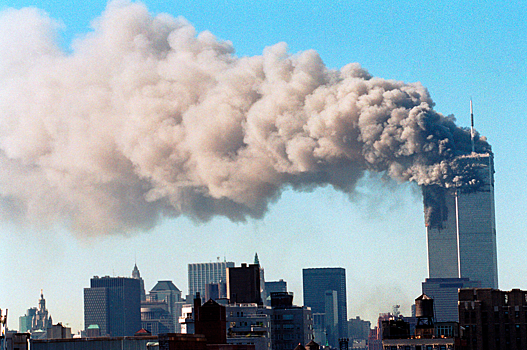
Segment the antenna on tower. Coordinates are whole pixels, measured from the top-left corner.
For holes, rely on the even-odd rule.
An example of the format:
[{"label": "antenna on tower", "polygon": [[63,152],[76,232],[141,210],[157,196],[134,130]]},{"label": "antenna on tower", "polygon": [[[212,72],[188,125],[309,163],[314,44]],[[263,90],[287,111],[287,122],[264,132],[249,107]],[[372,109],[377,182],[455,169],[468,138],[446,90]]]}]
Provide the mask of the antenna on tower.
[{"label": "antenna on tower", "polygon": [[474,124],[473,109],[472,98],[470,98],[470,107],[471,125],[471,139],[472,153],[475,153],[474,136]]}]

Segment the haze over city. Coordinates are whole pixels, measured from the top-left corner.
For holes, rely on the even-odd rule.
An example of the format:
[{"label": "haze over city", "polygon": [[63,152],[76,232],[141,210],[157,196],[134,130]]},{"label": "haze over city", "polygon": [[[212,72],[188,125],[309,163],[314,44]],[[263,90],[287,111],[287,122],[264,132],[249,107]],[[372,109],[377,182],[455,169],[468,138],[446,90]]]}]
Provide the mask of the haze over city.
[{"label": "haze over city", "polygon": [[[348,317],[359,316],[374,321],[378,313],[390,311],[393,304],[402,304],[402,312],[408,314],[410,305],[420,293],[422,281],[427,277],[425,231],[421,191],[415,182],[399,182],[407,179],[383,168],[381,173],[365,172],[352,191],[353,179],[340,180],[282,181],[254,206],[242,206],[251,203],[252,187],[234,189],[237,206],[203,202],[204,208],[176,201],[175,212],[147,205],[126,206],[136,198],[144,199],[140,181],[133,184],[137,190],[124,197],[110,197],[111,191],[95,193],[108,206],[96,207],[97,201],[88,202],[88,209],[81,205],[94,194],[90,188],[68,187],[77,198],[69,202],[55,198],[38,175],[24,169],[45,145],[29,119],[15,133],[0,132],[2,153],[27,160],[19,168],[3,169],[1,193],[5,203],[14,196],[29,200],[25,212],[3,206],[1,236],[2,268],[0,274],[0,307],[10,309],[9,327],[17,328],[17,318],[36,303],[42,288],[54,320],[69,324],[74,330],[83,329],[82,292],[93,275],[129,276],[136,262],[148,290],[160,279],[170,279],[186,294],[187,263],[222,260],[250,262],[257,251],[268,280],[285,279],[298,304],[302,304],[301,271],[304,267],[338,266],[347,269]],[[260,2],[253,4],[198,2],[191,4],[144,1],[145,6],[123,2],[110,3],[89,2],[53,5],[43,2],[13,1],[0,5],[0,42],[29,49],[30,55],[21,50],[0,54],[0,79],[13,79],[6,70],[6,56],[15,67],[20,62],[32,66],[32,56],[45,54],[50,37],[65,57],[84,57],[97,46],[90,46],[90,22],[99,34],[105,30],[141,30],[119,27],[119,21],[106,21],[116,9],[126,9],[144,19],[164,13],[185,17],[188,38],[208,30],[215,36],[200,34],[213,48],[240,58],[274,54],[295,67],[321,62],[330,69],[387,79],[379,83],[418,92],[419,96],[449,121],[453,114],[459,127],[469,127],[469,98],[473,99],[476,128],[489,142],[495,155],[499,285],[500,289],[527,288],[521,277],[525,272],[524,239],[526,193],[522,185],[527,179],[524,138],[525,114],[519,102],[525,100],[526,46],[522,38],[526,5],[520,2],[496,2],[476,7],[417,2],[401,6],[379,2],[355,5],[344,1],[333,4]],[[45,115],[41,120],[47,129],[61,128]],[[54,163],[77,155],[58,153]],[[164,197],[162,185],[148,195]],[[33,94],[27,94],[21,104],[31,105]],[[113,208],[119,208],[119,218],[109,217]],[[30,5],[41,10],[14,11]],[[58,38],[44,29],[58,28]],[[174,20],[162,15],[157,19],[169,23]],[[81,215],[92,210],[99,215],[88,217]],[[91,103],[78,94],[80,105]],[[61,66],[51,66],[50,75]],[[81,168],[84,160],[75,158]],[[28,30],[27,23],[38,23]],[[336,191],[340,184],[346,191]]]}]

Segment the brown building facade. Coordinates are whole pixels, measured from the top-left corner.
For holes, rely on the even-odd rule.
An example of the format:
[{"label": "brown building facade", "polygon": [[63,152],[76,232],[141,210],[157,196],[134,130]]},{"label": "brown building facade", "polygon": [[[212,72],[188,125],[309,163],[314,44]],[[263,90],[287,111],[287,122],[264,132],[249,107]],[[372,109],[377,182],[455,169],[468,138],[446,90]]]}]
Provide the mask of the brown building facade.
[{"label": "brown building facade", "polygon": [[225,307],[212,300],[207,301],[205,304],[201,305],[201,300],[198,296],[194,301],[194,316],[195,334],[203,334],[207,340],[207,344],[226,344],[226,312]]},{"label": "brown building facade", "polygon": [[492,350],[496,349],[511,350],[527,349],[527,291],[516,289],[509,291],[502,291],[495,289],[472,288],[459,290],[459,318],[460,326],[464,328],[463,337],[467,343],[467,350]]},{"label": "brown building facade", "polygon": [[255,303],[259,305],[263,304],[261,296],[260,275],[260,266],[257,264],[248,264],[242,263],[240,267],[231,267],[227,268],[227,297],[231,303]]}]

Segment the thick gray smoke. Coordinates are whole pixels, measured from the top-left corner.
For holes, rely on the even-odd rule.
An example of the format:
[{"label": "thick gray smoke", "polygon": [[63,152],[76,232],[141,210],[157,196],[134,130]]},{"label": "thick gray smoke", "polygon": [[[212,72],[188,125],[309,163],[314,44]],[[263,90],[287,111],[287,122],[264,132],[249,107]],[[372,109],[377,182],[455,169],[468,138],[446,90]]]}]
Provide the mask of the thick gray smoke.
[{"label": "thick gray smoke", "polygon": [[[470,132],[455,125],[453,117],[446,117],[433,110],[433,103],[426,89],[418,83],[410,84],[373,77],[357,64],[350,64],[337,71],[326,68],[317,53],[309,51],[291,55],[283,42],[265,49],[262,56],[238,58],[229,42],[219,41],[209,32],[198,33],[183,19],[164,15],[152,16],[141,3],[109,3],[107,10],[95,23],[93,32],[74,43],[72,52],[64,52],[57,43],[55,22],[36,9],[8,10],[0,14],[0,191],[2,216],[50,224],[65,222],[73,230],[88,233],[124,232],[152,228],[161,217],[185,215],[201,222],[218,215],[235,221],[262,217],[271,201],[276,200],[284,188],[302,189],[328,185],[349,193],[366,171],[382,172],[399,181],[413,181],[420,185],[455,186],[458,180],[451,166],[452,157],[470,151]],[[478,136],[477,147],[481,151],[490,149],[485,140]]]}]

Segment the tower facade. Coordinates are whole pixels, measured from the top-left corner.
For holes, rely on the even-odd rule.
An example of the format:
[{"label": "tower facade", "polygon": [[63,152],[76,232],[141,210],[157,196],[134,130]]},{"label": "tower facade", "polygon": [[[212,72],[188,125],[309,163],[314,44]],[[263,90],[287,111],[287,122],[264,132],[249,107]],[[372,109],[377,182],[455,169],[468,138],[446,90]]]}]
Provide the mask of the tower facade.
[{"label": "tower facade", "polygon": [[211,262],[209,263],[196,263],[188,264],[188,278],[189,294],[191,298],[195,297],[197,292],[203,297],[206,293],[206,288],[207,284],[217,283],[226,281],[226,271],[228,267],[233,267],[235,266],[234,262]]},{"label": "tower facade", "polygon": [[98,325],[100,330],[100,335],[119,336],[133,336],[137,331],[141,329],[141,302],[140,283],[139,279],[134,278],[116,277],[104,277],[100,278],[96,276],[90,280],[90,288],[84,288],[84,307],[85,329],[92,325]]},{"label": "tower facade", "polygon": [[[310,307],[313,314],[324,314],[329,319],[337,318],[338,322],[338,334],[332,337],[328,335],[328,339],[347,338],[347,313],[346,290],[346,277],[344,268],[308,268],[303,270],[303,287],[304,305]],[[337,348],[339,344],[330,344],[332,346]],[[332,315],[325,314],[331,310]],[[336,311],[334,305],[336,295]],[[320,342],[319,338],[314,340]]]},{"label": "tower facade", "polygon": [[494,174],[493,155],[489,153],[485,154],[472,154],[457,158],[458,166],[462,169],[471,168],[480,183],[469,190],[426,187],[423,190],[426,213],[427,206],[431,201],[435,209],[435,214],[426,216],[429,278],[467,278],[472,282],[483,288],[498,288],[496,236],[494,196]]},{"label": "tower facade", "polygon": [[422,292],[435,300],[436,320],[442,322],[458,322],[458,290],[462,288],[498,288],[496,236],[494,198],[494,174],[493,155],[489,153],[483,154],[472,154],[458,157],[456,161],[459,169],[471,178],[472,184],[469,189],[446,189],[432,186],[423,188],[423,193],[425,208],[425,221],[427,233],[428,263],[429,276],[422,285]]}]

